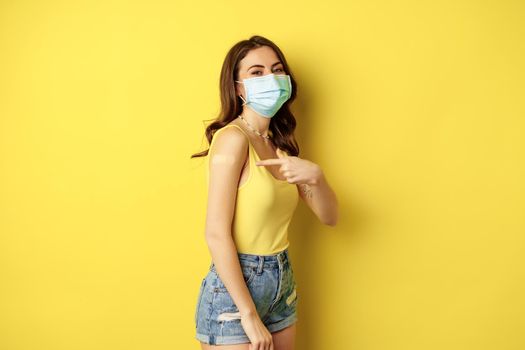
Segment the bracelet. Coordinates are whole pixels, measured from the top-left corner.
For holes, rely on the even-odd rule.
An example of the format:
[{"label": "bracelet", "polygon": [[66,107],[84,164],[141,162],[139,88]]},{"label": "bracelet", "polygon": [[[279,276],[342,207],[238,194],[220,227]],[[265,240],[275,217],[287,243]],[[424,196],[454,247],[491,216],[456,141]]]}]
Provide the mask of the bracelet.
[{"label": "bracelet", "polygon": [[301,188],[303,193],[305,194],[307,198],[311,198],[312,196],[313,195],[309,185],[307,184],[301,184]]}]

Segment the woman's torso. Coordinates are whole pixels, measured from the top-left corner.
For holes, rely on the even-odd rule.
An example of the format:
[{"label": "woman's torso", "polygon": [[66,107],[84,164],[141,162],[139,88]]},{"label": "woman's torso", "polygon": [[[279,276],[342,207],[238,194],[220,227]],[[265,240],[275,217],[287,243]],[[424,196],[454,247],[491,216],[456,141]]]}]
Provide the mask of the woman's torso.
[{"label": "woman's torso", "polygon": [[[270,255],[280,252],[289,246],[288,235],[288,228],[299,199],[299,195],[295,184],[288,183],[278,170],[281,165],[265,166],[257,166],[254,162],[261,160],[252,143],[247,131],[238,125],[230,123],[214,133],[210,146],[210,152],[218,133],[227,128],[237,128],[247,137],[249,146],[247,158],[240,176],[236,199],[235,211],[232,226],[232,233],[238,252],[247,254]],[[209,178],[209,160],[207,156],[207,181]]]}]

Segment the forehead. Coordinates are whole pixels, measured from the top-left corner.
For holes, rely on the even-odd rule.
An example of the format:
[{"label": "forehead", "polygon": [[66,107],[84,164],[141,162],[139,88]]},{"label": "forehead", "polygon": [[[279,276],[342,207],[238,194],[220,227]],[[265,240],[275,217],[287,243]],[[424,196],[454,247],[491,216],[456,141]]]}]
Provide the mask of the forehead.
[{"label": "forehead", "polygon": [[254,64],[258,64],[263,65],[270,68],[272,64],[279,61],[278,57],[274,50],[270,47],[266,46],[263,46],[258,48],[250,50],[246,55],[240,62],[239,66],[241,70],[246,70]]}]

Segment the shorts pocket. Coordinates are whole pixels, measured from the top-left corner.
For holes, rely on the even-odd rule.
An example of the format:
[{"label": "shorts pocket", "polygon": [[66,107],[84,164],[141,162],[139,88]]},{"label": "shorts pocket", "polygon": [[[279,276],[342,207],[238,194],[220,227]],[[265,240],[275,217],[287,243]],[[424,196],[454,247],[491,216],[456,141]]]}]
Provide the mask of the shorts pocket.
[{"label": "shorts pocket", "polygon": [[[255,277],[257,269],[255,266],[247,265],[241,265],[241,269],[245,283],[249,287]],[[215,288],[215,291],[224,293],[228,293],[227,289],[224,284],[217,272],[214,265],[213,265],[211,269],[211,271],[215,274],[217,282],[217,284]]]}]

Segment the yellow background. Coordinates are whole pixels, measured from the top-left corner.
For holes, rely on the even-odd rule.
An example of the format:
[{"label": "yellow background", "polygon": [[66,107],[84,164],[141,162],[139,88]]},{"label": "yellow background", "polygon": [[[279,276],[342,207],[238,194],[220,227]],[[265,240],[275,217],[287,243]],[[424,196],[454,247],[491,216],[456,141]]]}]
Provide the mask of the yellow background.
[{"label": "yellow background", "polygon": [[203,234],[206,197],[203,160],[188,158],[207,147],[203,127],[219,113],[218,77],[225,54],[234,43],[255,34],[267,36],[283,49],[298,82],[298,98],[293,106],[298,122],[297,135],[302,157],[320,164],[339,199],[341,216],[337,227],[323,226],[301,201],[290,228],[291,253],[299,289],[297,349],[413,350],[430,349],[520,350],[525,348],[525,273],[524,118],[525,4],[521,1],[406,1],[294,1],[272,2],[228,1],[21,1],[0,1],[0,350],[200,349],[194,337],[194,311],[199,284],[211,261]]}]

